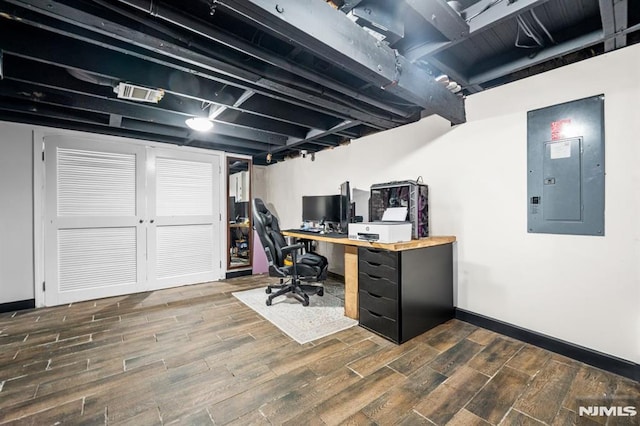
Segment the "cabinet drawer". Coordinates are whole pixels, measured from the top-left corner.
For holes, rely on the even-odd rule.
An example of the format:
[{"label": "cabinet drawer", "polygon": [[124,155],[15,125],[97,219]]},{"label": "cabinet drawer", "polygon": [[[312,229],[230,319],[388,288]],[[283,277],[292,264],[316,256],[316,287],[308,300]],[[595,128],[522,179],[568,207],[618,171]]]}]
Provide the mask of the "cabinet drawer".
[{"label": "cabinet drawer", "polygon": [[386,250],[362,247],[359,247],[359,251],[358,255],[360,260],[366,261],[373,264],[385,265],[395,269],[397,265],[397,253]]},{"label": "cabinet drawer", "polygon": [[399,342],[399,331],[398,322],[380,315],[371,312],[366,309],[360,308],[359,311],[359,321],[360,325],[372,331],[382,335],[396,342]]},{"label": "cabinet drawer", "polygon": [[358,288],[376,295],[385,297],[390,299],[397,300],[398,298],[398,285],[394,282],[390,281],[385,278],[379,278],[373,277],[360,271],[358,278]]},{"label": "cabinet drawer", "polygon": [[390,319],[397,320],[398,302],[399,301],[376,295],[364,290],[359,290],[359,307],[384,316]]},{"label": "cabinet drawer", "polygon": [[358,264],[359,272],[366,274],[373,278],[384,278],[388,280],[393,283],[397,284],[398,280],[397,277],[398,273],[396,268],[388,265],[371,263],[364,260],[360,260]]}]

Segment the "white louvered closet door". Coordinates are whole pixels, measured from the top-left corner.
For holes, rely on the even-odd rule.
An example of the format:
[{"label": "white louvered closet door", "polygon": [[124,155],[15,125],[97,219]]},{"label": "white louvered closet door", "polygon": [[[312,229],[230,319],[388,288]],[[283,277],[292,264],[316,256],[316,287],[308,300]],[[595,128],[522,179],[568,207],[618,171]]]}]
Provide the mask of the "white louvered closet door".
[{"label": "white louvered closet door", "polygon": [[71,137],[45,137],[45,170],[46,175],[45,202],[45,277],[46,281],[45,304],[49,306],[90,299],[132,293],[144,290],[146,285],[146,230],[140,222],[146,216],[144,195],[145,175],[145,156],[144,147],[132,144],[108,144]]},{"label": "white louvered closet door", "polygon": [[156,289],[220,279],[220,202],[219,198],[220,186],[220,161],[217,155],[180,152],[149,147],[147,150],[150,168],[147,199],[149,216],[148,239],[148,275],[150,289]]}]

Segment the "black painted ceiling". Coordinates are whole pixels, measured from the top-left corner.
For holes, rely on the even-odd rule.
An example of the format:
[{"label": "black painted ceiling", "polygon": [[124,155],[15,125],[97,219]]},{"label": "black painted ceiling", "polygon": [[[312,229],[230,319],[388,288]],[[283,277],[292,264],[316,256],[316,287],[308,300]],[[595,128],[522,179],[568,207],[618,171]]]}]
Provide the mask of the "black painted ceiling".
[{"label": "black painted ceiling", "polygon": [[[91,0],[0,0],[0,120],[37,124],[132,137],[252,155],[256,164],[266,164],[268,152],[273,163],[303,151],[313,152],[346,143],[358,137],[416,121],[425,115],[438,114],[455,124],[464,122],[464,96],[631,44],[639,40],[640,2],[623,0],[330,0]],[[158,104],[119,99],[113,89],[122,82],[162,91],[164,95]],[[205,134],[188,129],[185,119],[205,115],[215,122],[213,131]]]}]

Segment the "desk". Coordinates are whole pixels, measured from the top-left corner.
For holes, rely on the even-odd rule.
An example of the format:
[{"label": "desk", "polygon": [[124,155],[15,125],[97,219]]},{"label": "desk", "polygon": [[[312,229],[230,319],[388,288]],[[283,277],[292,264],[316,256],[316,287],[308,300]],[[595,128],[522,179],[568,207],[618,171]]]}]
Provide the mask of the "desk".
[{"label": "desk", "polygon": [[[344,245],[345,289],[345,316],[358,320],[361,312],[367,315],[366,310],[359,310],[359,298],[364,295],[359,293],[359,252],[365,254],[372,252],[369,256],[376,256],[374,248],[394,253],[408,251],[415,251],[422,256],[404,256],[408,259],[418,257],[412,260],[411,268],[405,267],[406,271],[402,270],[399,263],[397,267],[401,274],[397,282],[408,290],[404,292],[404,297],[412,296],[419,298],[421,281],[426,280],[432,269],[436,269],[440,267],[447,269],[449,266],[439,264],[441,258],[441,253],[431,256],[429,250],[418,250],[453,244],[457,239],[453,236],[430,237],[406,242],[388,244],[338,238],[317,234],[298,232],[294,230],[287,230],[282,232],[283,235],[300,239],[320,241]],[[441,282],[437,284],[441,287],[449,285],[452,293],[452,269],[444,280],[449,282]],[[440,252],[444,251],[445,259],[451,263],[451,248],[441,247]],[[410,313],[410,306],[403,309],[401,305],[398,309]],[[360,274],[367,279],[366,270]],[[397,256],[395,261],[400,262],[402,256]],[[404,302],[412,305],[414,301],[409,300]],[[418,306],[419,310],[424,310],[424,306]],[[398,339],[404,341],[408,340],[403,337]],[[366,262],[363,258],[360,262]],[[396,304],[402,302],[396,300]]]}]

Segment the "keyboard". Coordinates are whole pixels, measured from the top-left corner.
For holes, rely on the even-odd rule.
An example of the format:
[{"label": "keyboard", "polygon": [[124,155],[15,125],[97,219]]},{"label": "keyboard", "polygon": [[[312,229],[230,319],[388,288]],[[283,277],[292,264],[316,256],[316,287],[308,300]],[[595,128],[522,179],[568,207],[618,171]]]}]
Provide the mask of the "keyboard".
[{"label": "keyboard", "polygon": [[305,232],[315,233],[319,233],[323,230],[320,228],[303,228],[305,229],[300,229],[300,231]]},{"label": "keyboard", "polygon": [[[290,230],[294,232],[304,233],[315,234],[319,234],[323,230],[319,228],[308,228],[306,229],[300,229]],[[346,238],[349,236],[345,233],[329,232],[327,232],[321,235],[334,238]]]},{"label": "keyboard", "polygon": [[328,232],[330,233],[325,233],[324,236],[334,238],[348,238],[348,234],[344,233]]}]

